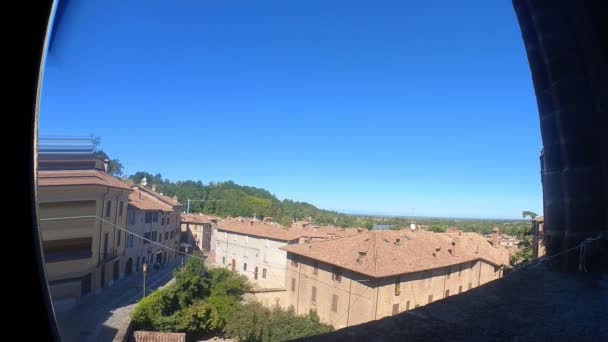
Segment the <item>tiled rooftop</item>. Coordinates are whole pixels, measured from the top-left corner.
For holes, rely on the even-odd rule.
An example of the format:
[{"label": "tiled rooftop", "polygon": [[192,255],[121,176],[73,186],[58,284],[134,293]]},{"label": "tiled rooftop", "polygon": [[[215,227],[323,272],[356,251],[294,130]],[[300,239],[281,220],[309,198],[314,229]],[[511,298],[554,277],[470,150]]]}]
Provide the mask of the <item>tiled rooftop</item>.
[{"label": "tiled rooftop", "polygon": [[284,241],[288,241],[300,238],[300,232],[296,229],[291,229],[283,226],[275,222],[261,222],[257,220],[238,217],[236,218],[228,218],[218,221],[218,230],[232,232],[241,234]]},{"label": "tiled rooftop", "polygon": [[400,231],[371,231],[347,237],[331,239],[313,243],[306,243],[281,247],[283,250],[347,269],[376,278],[433,269],[475,260],[481,259],[495,265],[509,265],[509,251],[501,246],[494,247],[481,235],[474,233],[457,233],[453,234],[424,231],[416,231],[402,230]]},{"label": "tiled rooftop", "polygon": [[128,185],[116,178],[100,170],[61,170],[57,171],[38,171],[38,187],[68,186],[93,185],[106,186],[128,190],[132,190]]}]

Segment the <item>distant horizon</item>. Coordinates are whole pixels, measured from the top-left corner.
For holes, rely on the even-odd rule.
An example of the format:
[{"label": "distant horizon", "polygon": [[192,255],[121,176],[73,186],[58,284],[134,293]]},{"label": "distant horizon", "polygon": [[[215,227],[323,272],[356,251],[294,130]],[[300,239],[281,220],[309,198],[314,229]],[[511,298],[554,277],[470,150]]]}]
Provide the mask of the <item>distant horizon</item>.
[{"label": "distant horizon", "polygon": [[[404,218],[408,218],[412,217],[420,219],[452,219],[475,220],[528,220],[520,217],[519,218],[511,217],[483,217],[461,216],[422,215],[414,214],[413,216],[409,214],[389,213],[374,213],[362,211],[355,211],[344,209],[325,208],[314,203],[306,201],[299,200],[293,197],[289,197],[282,198],[276,195],[272,190],[254,185],[239,183],[233,180],[222,180],[206,181],[189,179],[185,180],[172,180],[166,177],[162,177],[163,180],[168,180],[173,183],[191,181],[196,182],[201,181],[203,184],[208,185],[212,182],[217,183],[233,182],[238,185],[252,187],[268,191],[280,201],[287,200],[306,203],[312,205],[321,210],[334,211],[340,214],[344,214],[356,216]],[[125,173],[120,177],[124,179],[134,175],[137,172],[148,172],[154,174],[153,172],[140,170],[132,173]]]}]

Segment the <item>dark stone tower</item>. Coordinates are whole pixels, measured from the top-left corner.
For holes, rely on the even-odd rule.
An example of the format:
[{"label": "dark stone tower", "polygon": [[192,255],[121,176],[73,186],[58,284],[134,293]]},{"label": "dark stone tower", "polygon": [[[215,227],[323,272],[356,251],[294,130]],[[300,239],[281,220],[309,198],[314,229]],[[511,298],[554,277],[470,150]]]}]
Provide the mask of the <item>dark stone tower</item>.
[{"label": "dark stone tower", "polygon": [[[608,16],[602,0],[513,0],[513,5],[518,18],[531,70],[538,106],[543,145],[541,164],[547,255],[555,255],[577,245],[585,239],[604,235],[602,240],[594,243],[592,248],[588,249],[587,265],[590,270],[607,269],[606,240],[608,233],[608,38]],[[579,249],[559,255],[556,263],[564,270],[576,270],[579,264]]]}]

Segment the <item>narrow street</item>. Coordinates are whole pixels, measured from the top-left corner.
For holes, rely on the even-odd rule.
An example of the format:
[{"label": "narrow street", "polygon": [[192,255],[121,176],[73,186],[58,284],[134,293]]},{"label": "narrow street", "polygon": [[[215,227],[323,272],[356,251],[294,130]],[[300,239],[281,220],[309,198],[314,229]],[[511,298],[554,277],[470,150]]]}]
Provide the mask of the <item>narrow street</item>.
[{"label": "narrow street", "polygon": [[[142,273],[138,272],[131,275],[99,293],[85,297],[73,308],[57,315],[57,319],[62,339],[67,342],[78,341],[122,341],[130,320],[130,316],[137,302],[142,296]],[[173,269],[179,265],[180,261],[176,261],[166,265],[162,269],[149,272],[146,279],[146,292],[152,291],[169,284],[174,281],[172,274]]]}]

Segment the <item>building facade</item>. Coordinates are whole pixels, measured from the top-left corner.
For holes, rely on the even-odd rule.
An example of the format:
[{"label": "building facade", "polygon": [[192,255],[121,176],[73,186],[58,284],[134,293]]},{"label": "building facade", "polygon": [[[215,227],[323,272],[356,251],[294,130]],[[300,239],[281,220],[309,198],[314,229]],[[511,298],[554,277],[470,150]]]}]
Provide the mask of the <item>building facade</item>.
[{"label": "building facade", "polygon": [[538,258],[543,257],[546,253],[545,241],[544,232],[544,216],[540,216],[532,220],[532,231],[533,239],[532,243],[533,257]]},{"label": "building facade", "polygon": [[[145,177],[141,184],[131,186],[133,191],[129,196],[129,204],[127,212],[127,229],[132,233],[127,238],[125,258],[125,274],[141,271],[143,264],[156,265],[163,265],[174,260],[177,256],[180,233],[180,218],[181,206],[176,197],[171,198],[155,191],[155,187],[148,188]],[[154,266],[148,269],[153,270]],[[154,242],[147,241],[148,239]]]},{"label": "building facade", "polygon": [[348,237],[282,247],[287,253],[287,270],[286,275],[287,305],[293,307],[297,314],[304,314],[315,309],[322,320],[339,328],[363,323],[409,310],[449,296],[461,293],[501,277],[504,269],[509,263],[509,252],[500,246],[492,246],[483,236],[472,233],[443,234],[424,231],[372,231]]},{"label": "building facade", "polygon": [[50,170],[38,172],[38,204],[42,244],[50,290],[55,307],[59,311],[76,303],[81,296],[98,291],[124,277],[125,234],[118,227],[126,227],[128,196],[132,191],[127,185],[100,169],[87,170]]},{"label": "building facade", "polygon": [[236,271],[245,276],[253,283],[256,288],[269,288],[280,289],[285,287],[287,252],[279,248],[286,245],[298,243],[299,237],[299,232],[268,220],[264,222],[255,219],[235,218],[227,218],[219,221],[213,232],[211,242],[213,250],[212,259],[217,265]]},{"label": "building facade", "polygon": [[201,213],[181,213],[181,242],[186,243],[192,246],[196,249],[203,252],[204,255],[208,255],[211,251],[211,244],[213,228],[221,218],[214,216]]}]

